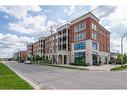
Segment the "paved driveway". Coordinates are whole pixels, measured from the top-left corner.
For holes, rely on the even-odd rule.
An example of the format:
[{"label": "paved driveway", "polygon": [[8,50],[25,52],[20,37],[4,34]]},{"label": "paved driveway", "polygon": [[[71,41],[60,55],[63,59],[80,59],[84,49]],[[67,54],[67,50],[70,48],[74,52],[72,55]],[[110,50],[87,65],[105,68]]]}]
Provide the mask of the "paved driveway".
[{"label": "paved driveway", "polygon": [[127,89],[127,72],[119,72],[101,71],[91,71],[77,70],[61,68],[55,67],[47,66],[36,64],[23,64],[12,62],[5,62],[7,65],[15,71],[19,73],[23,76],[30,80],[32,82],[36,85],[40,87],[40,89]]}]

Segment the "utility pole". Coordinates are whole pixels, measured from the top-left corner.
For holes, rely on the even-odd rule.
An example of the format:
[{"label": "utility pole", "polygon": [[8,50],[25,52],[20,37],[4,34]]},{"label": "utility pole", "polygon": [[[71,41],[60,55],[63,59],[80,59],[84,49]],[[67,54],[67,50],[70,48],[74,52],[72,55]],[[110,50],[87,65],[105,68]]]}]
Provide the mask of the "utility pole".
[{"label": "utility pole", "polygon": [[18,63],[20,60],[20,51],[18,47],[18,54],[17,52],[18,58]]},{"label": "utility pole", "polygon": [[53,41],[52,32],[53,34],[52,26],[50,27],[51,37],[51,59],[53,65]]}]

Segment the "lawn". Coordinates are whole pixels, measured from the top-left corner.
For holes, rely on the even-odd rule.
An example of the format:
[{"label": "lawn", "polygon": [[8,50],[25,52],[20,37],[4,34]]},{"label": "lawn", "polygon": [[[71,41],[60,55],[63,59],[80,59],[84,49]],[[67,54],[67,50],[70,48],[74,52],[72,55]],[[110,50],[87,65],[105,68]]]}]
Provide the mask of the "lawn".
[{"label": "lawn", "polygon": [[9,90],[13,89],[11,90],[17,89],[21,90],[26,89],[26,90],[31,89],[33,89],[33,87],[29,85],[26,81],[22,79],[11,70],[2,63],[0,61],[0,89],[4,89],[8,90],[11,89]]},{"label": "lawn", "polygon": [[122,66],[110,69],[113,71],[116,71],[127,70],[127,65],[123,66]]}]

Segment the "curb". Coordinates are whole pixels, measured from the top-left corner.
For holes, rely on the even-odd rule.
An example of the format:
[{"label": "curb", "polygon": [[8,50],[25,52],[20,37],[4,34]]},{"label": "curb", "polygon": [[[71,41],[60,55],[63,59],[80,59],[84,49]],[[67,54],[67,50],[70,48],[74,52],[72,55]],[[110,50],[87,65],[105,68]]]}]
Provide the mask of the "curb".
[{"label": "curb", "polygon": [[51,64],[39,64],[42,65],[55,67],[65,68],[69,69],[73,69],[77,70],[75,69],[80,70],[93,71],[110,71],[112,70],[107,70],[99,69],[101,70],[97,69],[92,69],[86,68],[74,67],[69,66],[71,67],[68,66],[63,66]]},{"label": "curb", "polygon": [[20,77],[31,85],[35,90],[39,90],[41,88],[35,84],[23,75],[17,72],[6,64],[7,63],[3,62],[2,63],[12,70],[14,72]]},{"label": "curb", "polygon": [[46,64],[39,64],[42,65],[55,67],[65,68],[69,69],[73,69],[77,70],[75,69],[80,70],[85,70],[89,71],[89,69],[87,68],[79,68],[75,67],[63,66],[58,65]]}]

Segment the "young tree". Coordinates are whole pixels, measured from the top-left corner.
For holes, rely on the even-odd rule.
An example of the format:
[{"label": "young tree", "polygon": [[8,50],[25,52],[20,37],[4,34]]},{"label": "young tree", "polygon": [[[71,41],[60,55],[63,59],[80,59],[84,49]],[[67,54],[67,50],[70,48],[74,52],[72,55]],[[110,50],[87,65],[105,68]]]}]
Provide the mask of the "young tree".
[{"label": "young tree", "polygon": [[123,56],[123,64],[126,64],[127,62],[127,55],[125,53]]},{"label": "young tree", "polygon": [[42,60],[45,60],[45,56],[42,56]]},{"label": "young tree", "polygon": [[36,55],[33,55],[32,59],[34,63],[36,60]]},{"label": "young tree", "polygon": [[118,54],[117,60],[119,64],[120,62],[122,65],[123,61],[123,55],[122,54]]}]

